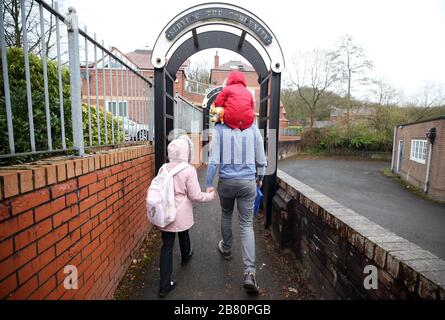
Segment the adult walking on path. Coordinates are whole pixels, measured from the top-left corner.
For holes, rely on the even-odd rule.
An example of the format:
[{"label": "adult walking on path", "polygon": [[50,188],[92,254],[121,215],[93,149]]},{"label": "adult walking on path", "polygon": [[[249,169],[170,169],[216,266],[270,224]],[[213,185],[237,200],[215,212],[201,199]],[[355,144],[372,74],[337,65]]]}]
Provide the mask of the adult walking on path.
[{"label": "adult walking on path", "polygon": [[221,228],[222,238],[217,247],[222,256],[226,259],[230,259],[233,241],[232,226],[232,217],[236,200],[240,228],[241,248],[244,267],[244,278],[243,287],[250,293],[258,293],[259,287],[256,279],[255,256],[255,239],[253,225],[253,210],[257,186],[261,186],[266,166],[266,160],[263,140],[259,130],[255,125],[243,130],[231,128],[218,122],[215,126],[210,147],[210,151],[206,182],[207,192],[213,191],[213,180],[218,171],[219,179],[217,190],[220,200],[222,214],[221,219]]}]

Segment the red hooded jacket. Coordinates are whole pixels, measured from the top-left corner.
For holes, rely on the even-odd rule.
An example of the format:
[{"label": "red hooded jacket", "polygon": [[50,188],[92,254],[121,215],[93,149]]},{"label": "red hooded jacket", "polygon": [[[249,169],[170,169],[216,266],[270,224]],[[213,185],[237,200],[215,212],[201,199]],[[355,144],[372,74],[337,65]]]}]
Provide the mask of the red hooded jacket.
[{"label": "red hooded jacket", "polygon": [[254,101],[252,95],[249,90],[246,89],[246,81],[243,73],[238,71],[233,71],[229,74],[226,86],[218,95],[214,103],[215,107],[224,107],[224,123],[234,129],[238,128],[242,130],[250,127],[254,121]]}]

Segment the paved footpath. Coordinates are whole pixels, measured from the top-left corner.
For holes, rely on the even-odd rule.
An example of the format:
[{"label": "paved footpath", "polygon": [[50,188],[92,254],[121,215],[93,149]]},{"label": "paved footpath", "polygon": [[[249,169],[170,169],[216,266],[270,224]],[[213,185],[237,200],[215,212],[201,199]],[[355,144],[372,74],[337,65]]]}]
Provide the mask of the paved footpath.
[{"label": "paved footpath", "polygon": [[[174,265],[173,274],[178,283],[177,287],[168,295],[166,299],[210,299],[214,300],[241,299],[309,299],[314,298],[306,287],[300,280],[298,273],[293,266],[292,257],[280,254],[268,231],[264,229],[263,222],[256,218],[255,226],[257,279],[261,288],[259,296],[248,295],[242,287],[243,274],[238,221],[235,210],[233,222],[234,244],[232,251],[232,258],[229,262],[222,258],[216,248],[217,244],[220,239],[220,212],[219,199],[215,199],[214,202],[194,204],[194,211],[195,224],[190,232],[194,255],[186,267],[180,265],[180,255],[178,239],[175,243],[174,254]],[[150,263],[144,277],[143,286],[130,294],[129,299],[158,299],[159,273],[159,254]],[[202,186],[205,172],[205,167],[199,170],[199,174]]]}]

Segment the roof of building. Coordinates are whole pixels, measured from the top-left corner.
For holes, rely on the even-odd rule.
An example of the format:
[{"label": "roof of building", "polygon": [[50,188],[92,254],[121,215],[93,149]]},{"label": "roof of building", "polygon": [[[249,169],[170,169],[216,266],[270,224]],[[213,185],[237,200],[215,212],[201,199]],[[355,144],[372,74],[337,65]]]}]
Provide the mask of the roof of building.
[{"label": "roof of building", "polygon": [[126,56],[132,61],[139,66],[140,69],[145,70],[150,69],[154,69],[154,66],[152,65],[151,60],[152,50],[142,49],[136,49],[136,50],[132,52],[126,53]]},{"label": "roof of building", "polygon": [[255,72],[255,69],[250,65],[237,60],[232,60],[228,62],[221,65],[217,67],[212,69],[213,70],[221,70],[225,71],[238,70],[246,72]]},{"label": "roof of building", "polygon": [[[130,52],[125,54],[128,58],[129,59],[139,66],[140,70],[151,70],[155,69],[151,62],[152,50],[150,49],[137,49],[132,52]],[[179,69],[185,69],[189,66],[190,62],[189,60],[186,60]]]},{"label": "roof of building", "polygon": [[440,120],[445,120],[445,115],[437,117],[421,120],[409,123],[402,124],[396,125],[399,126],[406,126],[413,125],[417,124],[422,123],[433,121]]},{"label": "roof of building", "polygon": [[[369,115],[373,113],[374,111],[375,110],[371,107],[361,106],[357,107],[352,107],[350,110],[351,114],[358,116],[361,115]],[[347,108],[331,107],[331,111],[330,115],[333,116],[340,116],[346,114],[347,114],[348,110]]]}]

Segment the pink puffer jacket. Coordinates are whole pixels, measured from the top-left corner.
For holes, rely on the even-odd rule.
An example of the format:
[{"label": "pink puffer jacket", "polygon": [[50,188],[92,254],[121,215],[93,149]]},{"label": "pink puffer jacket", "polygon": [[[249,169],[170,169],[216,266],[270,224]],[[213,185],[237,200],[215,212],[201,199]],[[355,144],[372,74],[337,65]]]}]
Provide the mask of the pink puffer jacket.
[{"label": "pink puffer jacket", "polygon": [[[159,228],[163,231],[172,232],[180,232],[191,228],[194,223],[193,214],[192,201],[199,202],[205,202],[213,200],[215,194],[213,193],[201,192],[201,188],[198,179],[196,169],[191,165],[174,176],[175,203],[177,210],[176,220],[170,224],[163,228]],[[186,137],[181,137],[173,140],[168,146],[168,152],[169,162],[167,165],[167,170],[171,170],[182,161],[190,162],[191,147],[192,143],[191,140]]]}]

